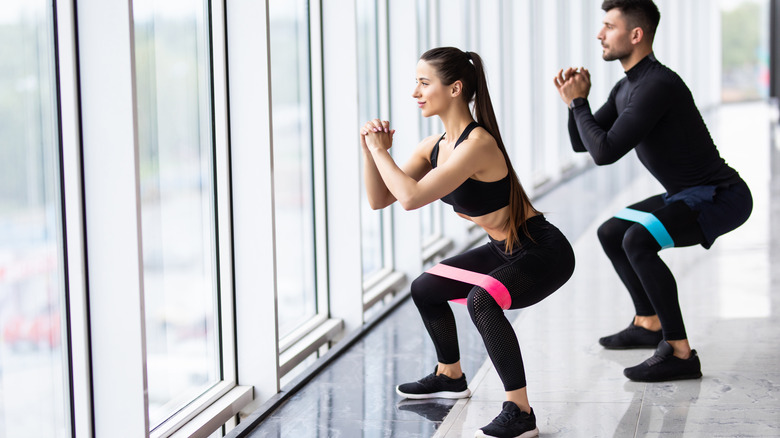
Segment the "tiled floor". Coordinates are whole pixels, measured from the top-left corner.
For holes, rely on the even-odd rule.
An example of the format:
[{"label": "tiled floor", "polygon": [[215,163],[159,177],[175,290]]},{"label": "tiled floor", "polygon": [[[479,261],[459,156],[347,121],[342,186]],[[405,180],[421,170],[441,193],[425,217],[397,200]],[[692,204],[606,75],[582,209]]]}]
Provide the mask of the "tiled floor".
[{"label": "tiled floor", "polygon": [[[594,236],[597,225],[623,206],[662,190],[636,164],[633,154],[614,167],[593,169],[540,200],[537,206],[572,239],[577,257],[576,273],[562,289],[528,310],[511,312],[523,351],[530,399],[543,437],[778,437],[780,428],[780,144],[771,142],[769,120],[773,115],[764,104],[727,106],[708,117],[708,124],[724,158],[742,174],[753,191],[755,206],[751,219],[739,229],[720,238],[709,252],[700,247],[665,250],[662,255],[676,276],[689,339],[701,357],[704,376],[701,380],[651,384],[630,382],[622,376],[622,369],[648,358],[652,350],[608,351],[598,347],[597,338],[624,328],[633,316],[630,301]],[[504,397],[502,385],[487,359],[481,342],[463,307],[455,305],[464,368],[474,395],[469,400],[404,401],[394,393],[395,384],[416,379],[432,371],[436,355],[413,305],[408,300],[246,436],[259,437],[468,437],[498,414]]]}]

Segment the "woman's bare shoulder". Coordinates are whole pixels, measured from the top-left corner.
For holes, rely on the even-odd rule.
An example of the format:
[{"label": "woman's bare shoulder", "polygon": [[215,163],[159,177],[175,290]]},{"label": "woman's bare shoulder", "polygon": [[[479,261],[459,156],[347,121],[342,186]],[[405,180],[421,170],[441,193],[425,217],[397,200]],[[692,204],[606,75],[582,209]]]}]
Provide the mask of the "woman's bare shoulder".
[{"label": "woman's bare shoulder", "polygon": [[497,147],[497,142],[493,136],[483,127],[479,126],[472,131],[469,136],[467,140],[471,142],[471,144],[478,148]]},{"label": "woman's bare shoulder", "polygon": [[435,145],[439,140],[443,134],[435,134],[425,138],[418,143],[415,149],[415,153],[423,155],[429,157]]},{"label": "woman's bare shoulder", "polygon": [[433,148],[433,147],[439,140],[444,134],[439,133],[441,134],[434,134],[427,137],[422,140],[418,143],[418,147],[422,147]]}]

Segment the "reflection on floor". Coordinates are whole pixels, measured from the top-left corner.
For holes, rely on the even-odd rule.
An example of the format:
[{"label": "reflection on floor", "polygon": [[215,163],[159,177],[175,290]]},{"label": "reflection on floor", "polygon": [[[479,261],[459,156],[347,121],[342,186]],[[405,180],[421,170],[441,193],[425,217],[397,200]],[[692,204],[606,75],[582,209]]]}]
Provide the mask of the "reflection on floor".
[{"label": "reflection on floor", "polygon": [[[710,251],[698,247],[667,250],[661,253],[676,276],[689,339],[701,358],[704,377],[700,380],[650,384],[630,382],[621,371],[650,357],[652,350],[608,351],[598,347],[597,338],[624,328],[633,316],[630,300],[600,248],[594,233],[596,226],[624,205],[662,191],[656,182],[647,177],[632,154],[617,165],[589,171],[541,199],[537,205],[573,241],[578,262],[574,276],[562,289],[527,311],[509,311],[519,337],[528,376],[528,390],[542,437],[632,437],[636,436],[739,437],[780,436],[780,186],[780,144],[770,136],[769,119],[774,116],[763,103],[723,107],[706,120],[724,158],[743,175],[754,193],[755,209],[745,226],[719,239]],[[250,433],[254,437],[469,437],[499,413],[504,396],[501,384],[487,358],[481,342],[463,306],[455,305],[463,365],[474,395],[468,400],[403,401],[394,391],[395,384],[416,379],[432,371],[436,356],[414,306],[409,299]]]}]

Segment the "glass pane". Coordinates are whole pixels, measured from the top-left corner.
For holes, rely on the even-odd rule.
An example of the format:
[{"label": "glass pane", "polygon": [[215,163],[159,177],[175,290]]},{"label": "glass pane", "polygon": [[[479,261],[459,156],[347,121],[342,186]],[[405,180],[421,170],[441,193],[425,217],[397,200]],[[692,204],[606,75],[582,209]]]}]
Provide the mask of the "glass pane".
[{"label": "glass pane", "polygon": [[207,4],[204,0],[136,0],[134,4],[141,187],[148,388],[151,428],[155,427],[219,381],[217,293],[213,157],[211,117],[210,67]]},{"label": "glass pane", "polygon": [[421,215],[421,225],[422,241],[423,249],[435,243],[443,237],[443,229],[442,224],[443,220],[442,213],[443,208],[451,208],[442,202],[435,202],[420,209]]},{"label": "glass pane", "polygon": [[285,336],[316,314],[313,177],[310,50],[309,27],[309,5],[307,0],[269,1],[271,45],[273,137],[275,207],[277,278],[279,325],[280,336]]},{"label": "glass pane", "polygon": [[[442,223],[442,212],[444,208],[452,209],[441,201],[437,201],[422,207],[418,210],[420,213],[422,242],[423,249],[434,243],[442,237],[443,228]],[[424,118],[420,116],[422,120],[421,129],[421,138],[425,138],[431,135],[435,134],[439,135],[445,131],[438,118]]]},{"label": "glass pane", "polygon": [[[420,214],[422,242],[424,247],[436,241],[441,231],[441,224],[437,222],[437,210],[441,210],[441,202],[435,202],[419,209]],[[420,56],[426,51],[434,47],[429,42],[429,16],[430,0],[417,0],[417,10],[418,18],[417,22],[418,34],[418,56]],[[421,138],[425,138],[432,135],[436,132],[440,133],[444,131],[433,129],[438,120],[427,119],[420,115],[419,118]],[[441,126],[436,125],[437,129]]]},{"label": "glass pane", "polygon": [[[548,95],[539,91],[539,87],[532,87],[531,97],[534,110],[532,112],[532,136],[531,159],[534,182],[541,180],[544,176],[544,169],[545,141],[543,129],[544,123],[544,115],[542,109]],[[547,71],[543,72],[544,60],[544,50],[548,48],[542,45],[544,38],[541,34],[544,30],[543,20],[544,16],[543,12],[544,6],[537,2],[531,2],[531,32],[533,40],[532,45],[532,57],[531,84],[542,84],[542,78],[547,78]]]},{"label": "glass pane", "polygon": [[429,44],[429,15],[428,13],[430,5],[430,0],[417,0],[416,4],[417,8],[417,28],[419,55],[421,55],[426,51],[434,47]]},{"label": "glass pane", "polygon": [[765,0],[734,0],[721,3],[722,61],[722,101],[730,102],[768,98],[769,93],[770,79],[769,66],[770,62],[769,31],[769,2]]},{"label": "glass pane", "polygon": [[[359,119],[361,124],[372,118],[380,117],[378,62],[379,64],[377,9],[377,1],[357,1],[358,55]],[[364,194],[361,198],[362,248],[362,270],[364,278],[381,270],[385,266],[384,256],[382,211],[375,211],[370,208]]]},{"label": "glass pane", "polygon": [[0,437],[69,437],[70,410],[65,390],[67,371],[63,346],[64,290],[59,158],[58,117],[56,98],[55,53],[51,2],[42,0],[4,0],[0,16],[0,160]]}]

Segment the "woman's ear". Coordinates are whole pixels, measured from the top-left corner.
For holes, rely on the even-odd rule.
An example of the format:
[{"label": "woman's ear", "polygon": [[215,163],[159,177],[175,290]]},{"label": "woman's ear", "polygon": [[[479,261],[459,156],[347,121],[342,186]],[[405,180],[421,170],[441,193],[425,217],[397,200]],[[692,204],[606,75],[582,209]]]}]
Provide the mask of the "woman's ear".
[{"label": "woman's ear", "polygon": [[451,84],[451,96],[454,97],[460,96],[462,92],[463,88],[462,82],[459,80]]}]

